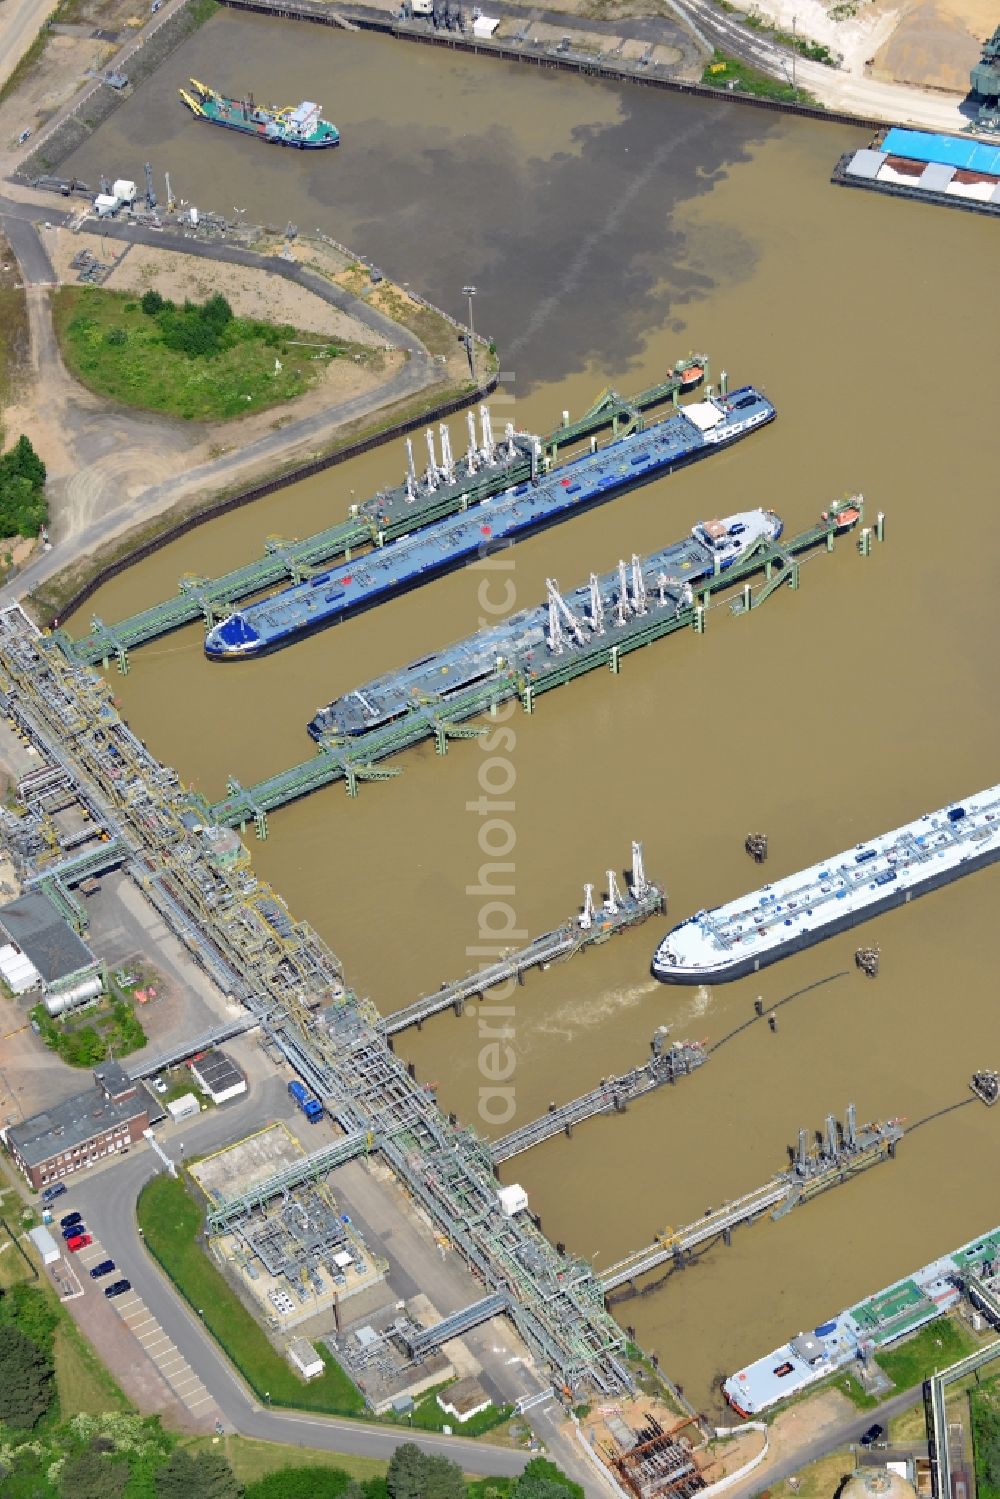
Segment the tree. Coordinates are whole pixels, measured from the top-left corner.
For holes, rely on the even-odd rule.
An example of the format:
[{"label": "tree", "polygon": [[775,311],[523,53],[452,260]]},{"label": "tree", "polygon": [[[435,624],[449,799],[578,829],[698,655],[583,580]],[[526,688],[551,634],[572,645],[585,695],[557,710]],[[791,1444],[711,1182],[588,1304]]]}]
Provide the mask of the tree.
[{"label": "tree", "polygon": [[414,1442],[406,1442],[396,1448],[389,1463],[386,1478],[387,1489],[391,1499],[424,1499],[423,1479],[424,1475],[424,1456]]},{"label": "tree", "polygon": [[555,1464],[543,1458],[534,1458],[528,1463],[511,1491],[511,1499],[584,1499],[584,1489],[569,1479]]},{"label": "tree", "polygon": [[143,294],[140,304],[142,312],[150,316],[154,316],[161,311],[166,304],[161,294],[156,289],[149,289]]},{"label": "tree", "polygon": [[443,1457],[423,1455],[424,1470],[422,1499],[465,1499],[466,1488],[461,1469],[457,1464]]},{"label": "tree", "polygon": [[272,1472],[249,1486],[246,1491],[246,1499],[363,1499],[361,1489],[344,1470],[334,1467],[318,1466],[300,1467],[290,1466]]},{"label": "tree", "polygon": [[155,1481],[158,1499],[225,1499],[242,1499],[243,1488],[223,1454],[206,1452],[193,1456],[182,1448],[177,1448],[157,1471]]},{"label": "tree", "polygon": [[33,1428],[47,1411],[52,1397],[53,1367],[46,1353],[12,1323],[0,1323],[0,1367],[3,1371],[3,1378],[0,1382],[0,1420],[12,1426],[24,1428]]},{"label": "tree", "polygon": [[5,455],[4,461],[12,473],[29,479],[34,486],[39,487],[45,483],[46,475],[46,467],[35,451],[27,435],[21,434],[13,448]]},{"label": "tree", "polygon": [[69,1458],[63,1467],[59,1480],[59,1492],[63,1499],[120,1499],[130,1476],[129,1464],[122,1458],[112,1458],[89,1446],[74,1457]]}]

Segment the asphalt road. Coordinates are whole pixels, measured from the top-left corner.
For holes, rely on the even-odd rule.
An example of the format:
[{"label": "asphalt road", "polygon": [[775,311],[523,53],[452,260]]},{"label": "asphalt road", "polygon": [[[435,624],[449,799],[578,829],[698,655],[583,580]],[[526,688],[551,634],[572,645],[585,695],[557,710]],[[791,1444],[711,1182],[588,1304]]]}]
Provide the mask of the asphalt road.
[{"label": "asphalt road", "polygon": [[[334,1452],[388,1459],[401,1441],[413,1439],[424,1451],[457,1461],[465,1471],[482,1476],[517,1476],[527,1461],[523,1453],[478,1441],[415,1431],[402,1433],[382,1425],[330,1416],[299,1415],[262,1406],[237,1375],[195,1314],[179,1296],[140,1243],[133,1209],[140,1190],[162,1164],[152,1151],[144,1148],[114,1163],[114,1191],[101,1171],[82,1177],[71,1185],[73,1202],[84,1214],[164,1330],[215,1399],[227,1427],[243,1435],[283,1444],[307,1446]],[[184,1127],[185,1154],[206,1153],[232,1139],[234,1125],[229,1110],[223,1107]],[[273,1116],[284,1111],[282,1079],[275,1077],[256,1089],[257,1110],[270,1108]],[[176,1153],[175,1137],[163,1141],[169,1153]]]},{"label": "asphalt road", "polygon": [[[793,1475],[799,1474],[810,1464],[841,1449],[845,1450],[845,1472],[854,1469],[853,1456],[847,1457],[847,1450],[875,1422],[887,1428],[890,1420],[921,1402],[922,1396],[921,1386],[892,1397],[878,1406],[866,1411],[848,1413],[840,1423],[813,1438],[773,1465],[766,1463],[740,1484],[735,1485],[727,1492],[727,1499],[749,1499]],[[884,1451],[876,1454],[883,1462],[890,1454]]]},{"label": "asphalt road", "polygon": [[6,81],[34,40],[51,10],[50,0],[5,0],[0,7],[0,87]]},{"label": "asphalt road", "polygon": [[7,238],[18,262],[25,285],[55,285],[57,279],[49,257],[43,246],[33,223],[21,215],[13,216],[0,212],[0,226]]}]

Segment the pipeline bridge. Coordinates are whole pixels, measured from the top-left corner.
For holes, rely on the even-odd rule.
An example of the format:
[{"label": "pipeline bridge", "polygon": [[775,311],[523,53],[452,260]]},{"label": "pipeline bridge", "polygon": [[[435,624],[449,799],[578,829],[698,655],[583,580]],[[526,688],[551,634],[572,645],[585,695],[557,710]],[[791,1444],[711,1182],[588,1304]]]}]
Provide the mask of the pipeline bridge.
[{"label": "pipeline bridge", "polygon": [[755,1221],[767,1211],[778,1220],[796,1205],[843,1182],[880,1161],[893,1157],[904,1130],[899,1119],[857,1126],[855,1106],[850,1104],[842,1127],[832,1115],[828,1115],[813,1147],[808,1144],[807,1132],[800,1129],[791,1168],[776,1175],[770,1182],[717,1209],[709,1209],[702,1218],[678,1230],[668,1229],[650,1244],[609,1266],[600,1279],[605,1295],[625,1285],[633,1286],[639,1278],[669,1262],[681,1267],[699,1248],[720,1237],[728,1244],[734,1227]]},{"label": "pipeline bridge", "polygon": [[[69,660],[79,664],[116,663],[124,675],[129,669],[129,651],[202,617],[208,630],[243,600],[276,587],[301,582],[317,569],[407,534],[463,510],[530,477],[534,457],[523,439],[513,444],[506,458],[486,434],[490,430],[484,406],[484,442],[479,450],[471,443],[464,474],[437,462],[431,433],[429,469],[424,480],[417,477],[409,444],[408,482],[393,504],[392,491],[380,492],[371,501],[355,506],[345,520],[301,540],[268,536],[262,557],[214,578],[188,574],[180,579],[178,594],[112,625],[94,616],[89,633],[74,640],[65,629],[56,631],[51,638]],[[566,415],[562,426],[541,441],[544,462],[555,462],[560,449],[610,428],[613,439],[644,428],[644,414],[669,401],[676,405],[681,391],[689,386],[684,373],[701,370],[707,380],[709,361],[702,355],[679,361],[665,380],[629,399],[607,388],[581,418],[571,423]],[[442,423],[441,434],[443,446],[448,430]]]},{"label": "pipeline bridge", "polygon": [[595,1116],[625,1112],[630,1102],[688,1075],[708,1059],[703,1043],[685,1041],[667,1044],[668,1027],[660,1027],[651,1042],[651,1055],[645,1063],[622,1075],[602,1079],[598,1087],[562,1106],[551,1102],[545,1114],[492,1142],[491,1153],[495,1163],[500,1164],[561,1133],[570,1137],[575,1126]]},{"label": "pipeline bridge", "polygon": [[633,842],[630,882],[626,895],[620,892],[614,870],[607,870],[608,893],[599,911],[593,905],[593,885],[585,886],[584,909],[582,915],[535,939],[527,946],[455,982],[443,985],[435,994],[421,998],[379,1021],[378,1029],[384,1036],[393,1036],[413,1026],[421,1028],[425,1020],[448,1009],[460,1016],[469,999],[480,997],[490,988],[515,979],[521,982],[527,970],[567,959],[587,946],[601,944],[615,934],[665,910],[665,896],[662,888],[646,879],[641,842]]},{"label": "pipeline bridge", "polygon": [[[649,600],[644,609],[625,612],[623,620],[605,620],[605,633],[552,655],[529,674],[504,664],[488,679],[442,702],[416,701],[404,717],[343,743],[322,743],[313,757],[248,787],[230,776],[227,796],[204,810],[215,821],[244,830],[252,822],[259,837],[267,837],[269,812],[342,779],[350,796],[357,796],[359,782],[385,780],[400,773],[399,768],[382,763],[430,737],[439,755],[446,755],[450,739],[476,737],[489,729],[467,722],[516,697],[529,714],[540,695],[600,667],[619,674],[623,657],[683,628],[703,632],[710,600],[717,593],[742,584],[742,594],[733,601],[737,613],[745,613],[763,603],[783,583],[799,588],[800,559],[822,547],[832,553],[836,535],[854,522],[844,518],[855,513],[863,521],[863,497],[855,496],[831,506],[817,524],[791,538],[761,543],[726,571],[704,581],[690,606],[674,608]],[[754,594],[748,579],[762,572],[765,579]]]},{"label": "pipeline bridge", "polygon": [[625,1359],[625,1334],[605,1308],[603,1288],[587,1262],[558,1251],[526,1212],[508,1217],[500,1206],[492,1158],[485,1142],[444,1117],[431,1094],[415,1082],[377,1029],[378,1012],[347,987],[335,956],[306,922],[296,921],[276,894],[252,872],[249,854],[236,835],[207,816],[205,808],[120,720],[108,686],[92,669],[72,663],[51,648],[18,606],[0,611],[0,709],[35,748],[43,765],[62,771],[106,838],[121,838],[131,851],[125,869],[161,913],[165,922],[212,978],[257,1021],[270,1050],[283,1058],[321,1100],[346,1137],[336,1148],[377,1150],[398,1180],[477,1275],[485,1296],[504,1295],[508,1314],[533,1356],[568,1397],[620,1397],[634,1387]]}]

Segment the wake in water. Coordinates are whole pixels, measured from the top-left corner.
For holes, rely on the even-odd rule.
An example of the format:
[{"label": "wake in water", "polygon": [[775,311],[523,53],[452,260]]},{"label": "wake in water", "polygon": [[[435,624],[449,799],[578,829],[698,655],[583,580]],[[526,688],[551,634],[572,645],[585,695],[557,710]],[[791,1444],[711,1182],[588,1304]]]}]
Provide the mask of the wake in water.
[{"label": "wake in water", "polygon": [[576,1034],[604,1024],[619,1013],[634,1008],[662,987],[651,976],[638,983],[609,990],[584,1001],[572,999],[567,1001],[551,1014],[539,1018],[538,1022],[525,1027],[525,1035],[556,1036],[570,1042]]}]

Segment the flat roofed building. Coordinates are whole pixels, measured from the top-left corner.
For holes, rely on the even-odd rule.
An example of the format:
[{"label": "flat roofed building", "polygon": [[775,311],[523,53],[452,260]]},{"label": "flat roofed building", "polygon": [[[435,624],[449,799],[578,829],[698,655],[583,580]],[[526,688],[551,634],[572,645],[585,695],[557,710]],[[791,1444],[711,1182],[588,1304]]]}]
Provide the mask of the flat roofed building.
[{"label": "flat roofed building", "polygon": [[246,1077],[228,1055],[217,1049],[211,1049],[190,1064],[192,1075],[201,1089],[218,1105],[247,1091]]},{"label": "flat roofed building", "polygon": [[6,1142],[12,1158],[32,1186],[39,1189],[111,1155],[119,1154],[140,1139],[149,1125],[151,1112],[160,1115],[145,1088],[131,1079],[118,1063],[106,1063],[94,1071],[95,1086],[6,1130]]},{"label": "flat roofed building", "polygon": [[31,892],[0,908],[0,947],[12,946],[28,960],[38,975],[38,980],[48,992],[57,992],[80,982],[98,972],[99,964],[91,951],[43,893]]}]

